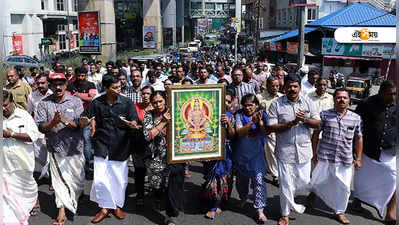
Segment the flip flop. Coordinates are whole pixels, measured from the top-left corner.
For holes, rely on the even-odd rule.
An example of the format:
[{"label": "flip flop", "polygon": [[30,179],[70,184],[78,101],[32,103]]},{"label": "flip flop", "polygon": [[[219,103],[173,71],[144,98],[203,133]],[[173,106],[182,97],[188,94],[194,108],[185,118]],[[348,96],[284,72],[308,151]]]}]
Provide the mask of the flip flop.
[{"label": "flip flop", "polygon": [[205,218],[212,220],[215,218],[216,214],[216,212],[209,211],[205,214]]},{"label": "flip flop", "polygon": [[336,220],[342,224],[350,224],[350,221],[346,218],[345,214],[335,214],[334,217]]}]

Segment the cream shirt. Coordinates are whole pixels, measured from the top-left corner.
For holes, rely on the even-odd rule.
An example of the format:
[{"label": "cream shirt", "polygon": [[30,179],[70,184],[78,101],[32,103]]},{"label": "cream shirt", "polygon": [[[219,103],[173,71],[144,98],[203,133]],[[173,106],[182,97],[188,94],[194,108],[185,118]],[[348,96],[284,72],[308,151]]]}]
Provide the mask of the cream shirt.
[{"label": "cream shirt", "polygon": [[260,108],[267,111],[269,108],[272,102],[279,97],[281,97],[283,94],[279,92],[277,92],[277,96],[273,97],[266,91],[256,95],[258,99],[260,104]]},{"label": "cream shirt", "polygon": [[28,142],[24,142],[13,138],[3,138],[3,149],[4,159],[3,172],[7,173],[17,171],[29,171],[33,172],[35,165],[35,160],[33,144],[31,143],[36,141],[41,135],[36,124],[31,116],[27,111],[20,109],[16,107],[14,113],[8,118],[3,117],[3,124],[2,122],[3,129],[10,129],[16,133],[25,133],[31,138],[32,142]]},{"label": "cream shirt", "polygon": [[311,92],[308,95],[309,100],[313,103],[318,112],[319,113],[325,110],[326,110],[330,109],[334,107],[334,103],[333,96],[330,94],[326,92],[323,96],[319,97],[315,91]]}]

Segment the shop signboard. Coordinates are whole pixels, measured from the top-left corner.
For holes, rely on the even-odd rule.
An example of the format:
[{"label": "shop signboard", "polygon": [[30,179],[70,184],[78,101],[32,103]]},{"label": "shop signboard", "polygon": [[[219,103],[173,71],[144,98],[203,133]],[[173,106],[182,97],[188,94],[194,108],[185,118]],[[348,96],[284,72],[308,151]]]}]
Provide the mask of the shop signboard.
[{"label": "shop signboard", "polygon": [[381,44],[347,43],[339,43],[333,38],[322,38],[322,55],[353,56],[361,57],[386,58],[391,58],[389,57],[395,58],[395,53],[394,55],[395,48],[394,44]]},{"label": "shop signboard", "polygon": [[12,38],[13,54],[16,55],[22,55],[23,53],[23,46],[22,35],[13,35]]},{"label": "shop signboard", "polygon": [[362,56],[369,57],[382,57],[383,53],[384,46],[380,44],[363,44],[362,52]]},{"label": "shop signboard", "polygon": [[[296,54],[298,53],[298,42],[287,42],[287,50],[286,48],[287,53]],[[309,52],[309,45],[305,43],[304,46],[304,52],[305,54]]]},{"label": "shop signboard", "polygon": [[155,35],[155,26],[143,26],[143,48],[156,48]]},{"label": "shop signboard", "polygon": [[88,11],[86,12],[78,12],[78,16],[79,38],[79,53],[101,54],[100,27],[99,11]]},{"label": "shop signboard", "polygon": [[339,43],[333,38],[323,38],[322,41],[322,54],[325,55],[344,55],[344,44],[340,43]]},{"label": "shop signboard", "polygon": [[393,44],[384,44],[383,48],[382,57],[386,59],[396,59],[395,49],[395,45]]}]

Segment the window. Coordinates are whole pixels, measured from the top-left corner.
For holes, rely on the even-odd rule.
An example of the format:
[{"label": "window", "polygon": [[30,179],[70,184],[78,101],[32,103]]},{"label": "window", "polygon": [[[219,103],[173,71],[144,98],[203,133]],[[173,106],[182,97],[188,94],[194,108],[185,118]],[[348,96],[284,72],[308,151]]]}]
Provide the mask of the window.
[{"label": "window", "polygon": [[60,50],[65,50],[66,48],[66,36],[65,34],[62,34],[58,35],[58,45],[60,46],[58,46]]},{"label": "window", "polygon": [[74,35],[75,39],[75,47],[79,47],[79,35],[77,34]]},{"label": "window", "polygon": [[212,10],[216,9],[215,8],[215,3],[205,3],[205,9]]},{"label": "window", "polygon": [[307,13],[307,20],[309,21],[313,21],[317,19],[317,8],[313,7],[312,8],[308,8]]},{"label": "window", "polygon": [[65,9],[64,0],[56,0],[56,10],[59,11],[64,11]]},{"label": "window", "polygon": [[263,17],[259,17],[259,29],[262,30],[263,30],[263,27],[264,23],[263,25],[264,19]]},{"label": "window", "polygon": [[78,0],[73,0],[73,11],[77,12],[78,10]]},{"label": "window", "polygon": [[57,26],[57,30],[60,31],[65,31],[65,25],[63,24],[58,24]]}]

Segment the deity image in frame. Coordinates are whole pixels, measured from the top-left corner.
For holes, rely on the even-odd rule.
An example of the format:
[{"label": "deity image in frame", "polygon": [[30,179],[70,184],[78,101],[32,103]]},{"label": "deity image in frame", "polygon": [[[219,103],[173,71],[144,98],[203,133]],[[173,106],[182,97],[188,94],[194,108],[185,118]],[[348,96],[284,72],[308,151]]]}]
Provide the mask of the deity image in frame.
[{"label": "deity image in frame", "polygon": [[220,120],[221,115],[225,113],[225,107],[224,103],[225,89],[224,85],[205,85],[195,86],[192,85],[188,86],[168,86],[168,97],[169,95],[168,104],[172,119],[169,128],[168,141],[168,163],[176,163],[190,161],[211,160],[224,158],[224,129],[221,125]]}]

